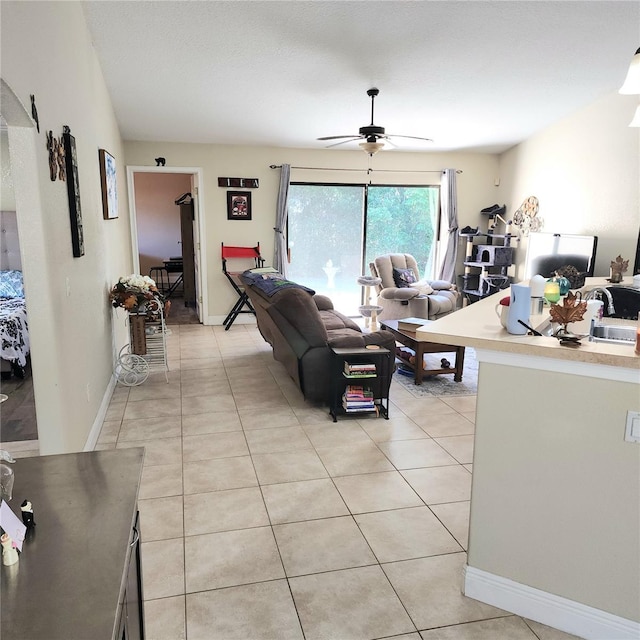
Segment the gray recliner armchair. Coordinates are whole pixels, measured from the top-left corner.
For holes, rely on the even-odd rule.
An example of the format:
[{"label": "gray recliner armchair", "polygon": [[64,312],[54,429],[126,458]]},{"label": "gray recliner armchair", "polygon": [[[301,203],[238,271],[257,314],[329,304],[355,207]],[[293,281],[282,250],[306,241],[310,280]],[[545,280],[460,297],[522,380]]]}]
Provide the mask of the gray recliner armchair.
[{"label": "gray recliner armchair", "polygon": [[411,254],[393,253],[377,257],[369,265],[372,276],[381,278],[381,284],[376,287],[378,295],[378,305],[384,307],[378,316],[379,320],[413,317],[424,318],[434,320],[456,310],[459,295],[454,284],[446,281],[420,279],[419,269],[415,259]]}]

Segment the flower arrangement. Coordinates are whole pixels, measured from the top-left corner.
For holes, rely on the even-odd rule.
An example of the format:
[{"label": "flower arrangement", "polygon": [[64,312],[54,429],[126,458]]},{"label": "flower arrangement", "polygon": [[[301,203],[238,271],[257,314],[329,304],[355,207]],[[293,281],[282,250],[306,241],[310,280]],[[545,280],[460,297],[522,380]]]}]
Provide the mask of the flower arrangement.
[{"label": "flower arrangement", "polygon": [[157,312],[164,299],[157,288],[155,281],[149,277],[136,274],[132,274],[125,277],[121,277],[111,290],[109,296],[109,300],[114,308],[121,307],[132,313],[139,312]]}]

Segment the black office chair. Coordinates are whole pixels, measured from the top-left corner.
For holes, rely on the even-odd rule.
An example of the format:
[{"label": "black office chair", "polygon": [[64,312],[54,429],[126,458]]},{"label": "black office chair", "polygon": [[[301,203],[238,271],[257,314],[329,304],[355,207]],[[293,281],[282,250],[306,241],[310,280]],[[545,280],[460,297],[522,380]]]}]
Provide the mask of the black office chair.
[{"label": "black office chair", "polygon": [[[239,278],[240,274],[248,269],[262,267],[265,261],[261,256],[259,242],[255,247],[237,246],[226,246],[222,243],[221,253],[222,265],[222,270],[225,275],[238,295],[238,299],[223,322],[226,331],[229,329],[237,317],[241,313],[251,313],[255,316],[255,310],[251,304],[243,284]],[[243,264],[244,268],[232,271],[228,269],[228,260],[233,260],[233,265]]]}]

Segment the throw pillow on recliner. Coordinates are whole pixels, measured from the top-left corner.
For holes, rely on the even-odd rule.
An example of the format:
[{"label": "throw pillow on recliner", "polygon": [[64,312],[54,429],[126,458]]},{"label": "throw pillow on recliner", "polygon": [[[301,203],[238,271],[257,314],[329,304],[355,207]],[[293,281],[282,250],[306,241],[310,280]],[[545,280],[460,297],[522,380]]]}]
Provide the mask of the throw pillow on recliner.
[{"label": "throw pillow on recliner", "polygon": [[393,270],[393,278],[397,288],[404,288],[411,287],[417,280],[416,276],[412,268],[401,269],[394,267]]}]

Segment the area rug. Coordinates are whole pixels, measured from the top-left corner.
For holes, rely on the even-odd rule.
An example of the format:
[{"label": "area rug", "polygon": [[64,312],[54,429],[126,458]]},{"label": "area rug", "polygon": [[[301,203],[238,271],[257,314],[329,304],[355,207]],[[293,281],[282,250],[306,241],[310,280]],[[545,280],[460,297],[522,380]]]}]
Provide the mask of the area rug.
[{"label": "area rug", "polygon": [[[444,374],[429,376],[423,376],[422,385],[415,385],[413,372],[408,376],[396,369],[392,379],[416,397],[458,396],[475,395],[477,391],[478,364],[476,358],[475,349],[466,347],[463,371],[463,377],[461,382],[455,382],[452,375]],[[431,369],[440,368],[440,360],[445,357],[453,365],[455,358],[455,353],[438,353],[424,355],[426,367]],[[402,361],[396,360],[397,367],[402,367]]]}]

